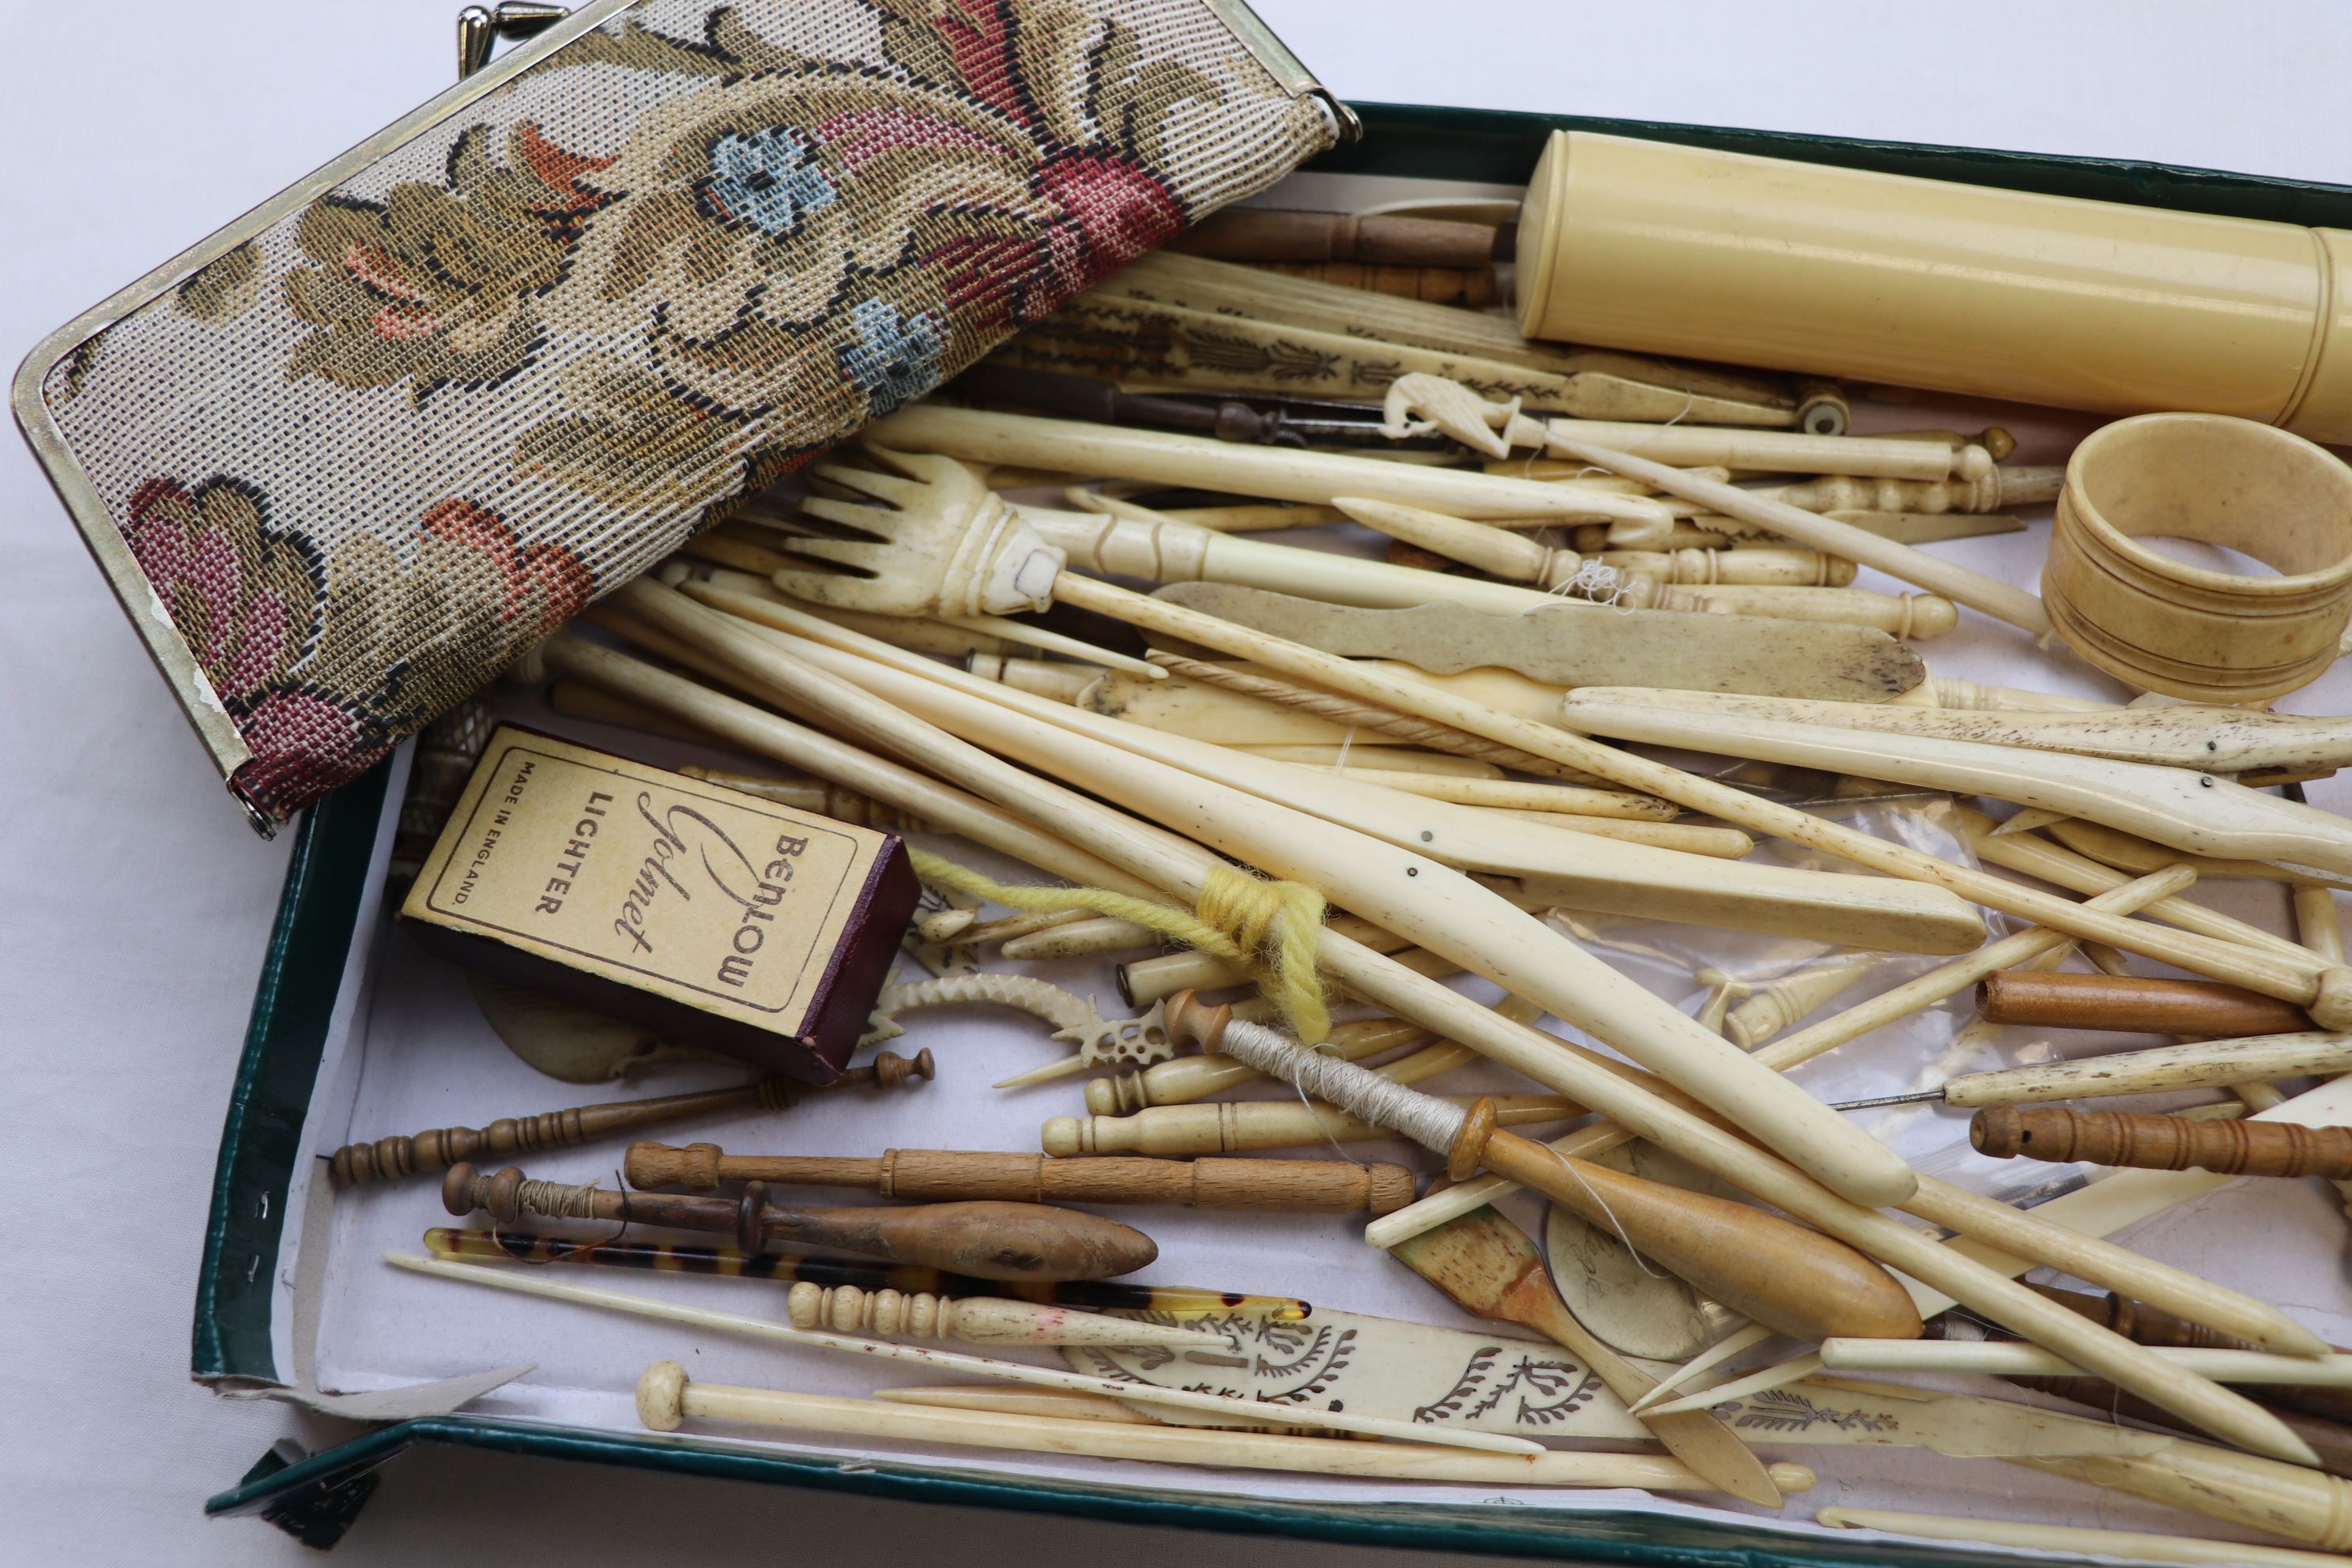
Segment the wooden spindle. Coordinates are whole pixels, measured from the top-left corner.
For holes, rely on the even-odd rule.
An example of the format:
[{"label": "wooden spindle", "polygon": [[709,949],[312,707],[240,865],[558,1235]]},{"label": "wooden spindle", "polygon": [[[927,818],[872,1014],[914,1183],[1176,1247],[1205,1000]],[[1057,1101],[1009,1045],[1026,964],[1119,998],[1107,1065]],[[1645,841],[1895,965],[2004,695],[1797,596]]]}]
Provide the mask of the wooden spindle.
[{"label": "wooden spindle", "polygon": [[2171,1170],[2199,1168],[2225,1173],[2285,1177],[2318,1175],[2334,1181],[2352,1177],[2352,1129],[2307,1127],[2287,1122],[2209,1121],[2153,1113],[2082,1112],[2061,1107],[1998,1107],[1978,1111],[1970,1123],[1970,1140],[1977,1151],[1994,1158],[2023,1157],[2059,1163],[2079,1161],[2103,1165]]},{"label": "wooden spindle", "polygon": [[[346,1145],[329,1156],[331,1177],[339,1186],[444,1171],[458,1162],[568,1147],[667,1122],[751,1107],[774,1113],[793,1107],[811,1088],[778,1075],[765,1075],[751,1082],[728,1088],[631,1101],[604,1102],[519,1118],[501,1118],[482,1128],[448,1127]],[[845,1072],[827,1089],[871,1085],[885,1091],[899,1088],[910,1076],[929,1081],[936,1068],[928,1048],[910,1060],[887,1051],[880,1053],[872,1066]]]}]

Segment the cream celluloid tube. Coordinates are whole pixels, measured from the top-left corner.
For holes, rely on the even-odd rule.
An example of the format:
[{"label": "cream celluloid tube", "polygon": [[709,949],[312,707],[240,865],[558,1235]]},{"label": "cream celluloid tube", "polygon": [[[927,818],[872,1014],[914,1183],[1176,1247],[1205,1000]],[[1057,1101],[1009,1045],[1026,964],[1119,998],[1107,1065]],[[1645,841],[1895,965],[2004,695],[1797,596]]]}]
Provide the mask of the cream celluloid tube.
[{"label": "cream celluloid tube", "polygon": [[2174,410],[2224,414],[2276,425],[2317,442],[2352,442],[2352,233],[1872,173],[1580,132],[1554,133],[1530,183],[1517,234],[1518,320],[1528,337],[1871,380],[2118,414]]}]

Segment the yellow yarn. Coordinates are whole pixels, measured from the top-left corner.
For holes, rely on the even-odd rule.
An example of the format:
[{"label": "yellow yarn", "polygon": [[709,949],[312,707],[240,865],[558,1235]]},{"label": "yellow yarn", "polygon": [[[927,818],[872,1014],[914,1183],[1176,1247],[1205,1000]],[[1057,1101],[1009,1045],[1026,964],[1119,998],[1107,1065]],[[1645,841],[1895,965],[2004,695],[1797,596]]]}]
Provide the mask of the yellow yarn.
[{"label": "yellow yarn", "polygon": [[908,846],[912,863],[919,877],[1009,907],[1036,911],[1079,908],[1132,921],[1191,947],[1245,966],[1292,1031],[1307,1045],[1317,1044],[1331,1031],[1328,1005],[1316,963],[1316,933],[1325,916],[1325,899],[1317,889],[1297,882],[1262,878],[1223,864],[1212,867],[1193,910],[1100,888],[1002,884],[958,862]]}]

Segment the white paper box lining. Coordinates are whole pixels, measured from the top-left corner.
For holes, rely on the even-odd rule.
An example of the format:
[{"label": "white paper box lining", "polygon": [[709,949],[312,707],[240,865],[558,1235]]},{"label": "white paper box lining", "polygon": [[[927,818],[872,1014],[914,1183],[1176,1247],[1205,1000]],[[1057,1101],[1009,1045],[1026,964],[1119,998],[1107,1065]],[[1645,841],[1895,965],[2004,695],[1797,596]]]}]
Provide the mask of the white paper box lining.
[{"label": "white paper box lining", "polygon": [[[475,1224],[443,1214],[434,1180],[422,1178],[336,1194],[327,1225],[291,1223],[280,1281],[280,1368],[310,1367],[325,1392],[378,1391],[530,1361],[537,1370],[467,1408],[482,1415],[644,1436],[633,1411],[635,1380],[656,1359],[677,1359],[695,1380],[858,1396],[885,1384],[944,1382],[939,1373],[698,1331],[404,1273],[380,1261],[385,1250],[416,1252],[428,1226]],[[1822,1479],[1778,1516],[1724,1501],[1601,1492],[1415,1485],[815,1439],[689,1424],[687,1439],[838,1458],[847,1467],[884,1462],[1181,1493],[1342,1504],[1439,1504],[1592,1511],[1632,1509],[1809,1531],[1813,1510],[1832,1504],[2263,1541],[2180,1512],[1990,1460],[1954,1460],[1919,1450],[1788,1446],[1766,1453],[1813,1466]],[[308,1124],[307,1149],[320,1158],[347,1141],[740,1080],[740,1068],[668,1068],[606,1091],[541,1078],[506,1050],[481,1018],[457,971],[425,955],[389,921],[372,950],[366,1002],[330,1046]],[[790,1112],[676,1124],[648,1134],[673,1144],[708,1139],[740,1152],[871,1155],[890,1147],[1030,1151],[1045,1118],[1080,1112],[1078,1078],[1006,1094],[985,1086],[1066,1050],[1032,1020],[990,1008],[910,1015],[892,1050],[932,1049],[940,1079],[882,1097],[856,1090],[813,1097]],[[1360,1237],[1364,1216],[1219,1214],[1139,1207],[1104,1211],[1148,1230],[1160,1248],[1144,1280],[1305,1297],[1321,1306],[1487,1331]],[[2332,1340],[2352,1334],[2352,1295],[2342,1266],[2347,1221],[2333,1188],[2307,1182],[2240,1182],[2124,1233],[2120,1240],[2271,1299]],[[1612,927],[1592,949],[1687,1012],[1701,1000],[1689,958],[1769,978],[1805,955],[1767,939],[1654,924]],[[1937,674],[2116,699],[2115,689],[2058,650],[2037,654],[2016,634],[1967,616],[1958,632],[1922,646]],[[1802,1080],[1828,1099],[1905,1089],[1965,1016],[1966,996],[1811,1064]],[[1983,1161],[1966,1150],[1964,1114],[1931,1110],[1898,1123],[1897,1146],[1924,1168],[1984,1190],[2031,1185],[2060,1168]],[[1926,403],[1855,407],[1857,431],[2004,422],[2021,438],[2016,461],[2053,461],[2089,422],[2037,421],[2015,409]],[[609,1288],[782,1320],[781,1285],[607,1269],[566,1274]],[[533,698],[511,700],[513,716],[579,740],[659,762],[743,760],[548,715]],[[2030,586],[2047,523],[2030,533],[1952,542],[1937,552]],[[2285,898],[2270,883],[2201,883],[2189,896],[2273,930],[2285,930]],[[532,1176],[617,1184],[620,1143],[531,1157]],[[2003,1063],[2113,1048],[2125,1039],[2008,1032],[2000,1037]],[[1076,961],[1013,966],[1102,998],[1118,1012],[1108,963]],[[2352,681],[2340,671],[2280,704],[2295,711],[2343,711]],[[1898,957],[1822,1010],[1847,1006],[1936,963]],[[1347,1158],[1403,1161],[1426,1173],[1438,1163],[1418,1148],[1387,1142],[1347,1145]],[[1465,1069],[1433,1086],[1441,1092],[1532,1087],[1489,1069]],[[1035,875],[952,839],[929,846],[1016,880]],[[1361,207],[1423,186],[1358,180],[1348,204]],[[1369,552],[1374,542],[1323,529],[1287,538]],[[1503,1206],[1540,1237],[1542,1205],[1522,1194]],[[857,1204],[871,1195],[804,1188],[781,1200]],[[2315,803],[2342,809],[2352,792],[2332,780],[2310,786]],[[1977,1380],[1950,1386],[2030,1401],[2006,1385]],[[317,1324],[314,1347],[289,1344],[297,1321]],[[299,1281],[317,1281],[315,1301],[284,1300]],[[1277,1152],[1292,1157],[1343,1157],[1328,1148]],[[1900,591],[1866,572],[1862,586]]]}]

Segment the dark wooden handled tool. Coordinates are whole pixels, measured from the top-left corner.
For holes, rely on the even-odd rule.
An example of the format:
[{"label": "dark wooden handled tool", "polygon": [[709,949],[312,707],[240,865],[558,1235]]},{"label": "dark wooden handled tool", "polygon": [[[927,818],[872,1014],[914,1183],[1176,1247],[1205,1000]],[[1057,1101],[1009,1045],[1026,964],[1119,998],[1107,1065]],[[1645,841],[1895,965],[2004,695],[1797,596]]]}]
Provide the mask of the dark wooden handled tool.
[{"label": "dark wooden handled tool", "polygon": [[[1485,1318],[1530,1327],[1575,1353],[1615,1396],[1629,1404],[1653,1389],[1655,1380],[1594,1336],[1577,1320],[1551,1281],[1543,1255],[1532,1239],[1492,1206],[1483,1206],[1401,1243],[1391,1252],[1465,1310]],[[1706,1480],[1739,1500],[1764,1507],[1779,1508],[1784,1500],[1765,1467],[1720,1419],[1704,1411],[1643,1417],[1651,1434]]]},{"label": "dark wooden handled tool", "polygon": [[2060,1107],[1999,1107],[1978,1111],[1970,1124],[1970,1142],[1977,1151],[1993,1158],[2022,1157],[2053,1162],[2082,1161],[2103,1165],[2172,1170],[2197,1168],[2221,1173],[2283,1177],[2315,1175],[2336,1181],[2352,1176],[2352,1129],[2252,1121],[2201,1121],[2167,1114],[2077,1111]]},{"label": "dark wooden handled tool", "polygon": [[[501,1118],[482,1128],[449,1127],[345,1145],[329,1157],[332,1179],[339,1184],[353,1184],[441,1171],[458,1162],[571,1146],[667,1122],[752,1107],[772,1112],[790,1109],[811,1088],[772,1073],[733,1087],[632,1101],[607,1102],[565,1109],[524,1118]],[[911,1060],[884,1050],[869,1067],[848,1070],[825,1089],[871,1085],[881,1090],[896,1089],[910,1077],[929,1081],[936,1070],[931,1054],[927,1048]]]},{"label": "dark wooden handled tool", "polygon": [[1979,984],[1978,1005],[1984,1020],[1991,1024],[2211,1037],[2249,1037],[2304,1031],[2316,1027],[2305,1013],[2290,1004],[2242,988],[2211,981],[2150,978],[2138,976],[2007,970],[1990,974]]},{"label": "dark wooden handled tool", "polygon": [[809,1208],[769,1205],[765,1184],[749,1183],[739,1200],[635,1193],[531,1180],[512,1166],[487,1177],[462,1162],[449,1170],[442,1185],[445,1208],[460,1216],[485,1209],[502,1223],[529,1215],[640,1224],[730,1235],[748,1252],[780,1242],[851,1251],[990,1279],[1031,1280],[1095,1279],[1126,1274],[1152,1262],[1157,1248],[1149,1237],[1125,1225],[1096,1215],[1033,1204],[970,1202],[898,1207]]},{"label": "dark wooden handled tool", "polygon": [[1410,1169],[1391,1163],[1363,1164],[1334,1160],[1118,1157],[1049,1159],[1038,1154],[889,1149],[877,1157],[741,1156],[704,1142],[682,1148],[640,1141],[628,1148],[623,1171],[633,1188],[710,1192],[730,1182],[761,1181],[777,1184],[856,1187],[909,1201],[1003,1200],[1030,1203],[1171,1205],[1207,1209],[1319,1213],[1391,1213],[1414,1200],[1414,1180]]}]

